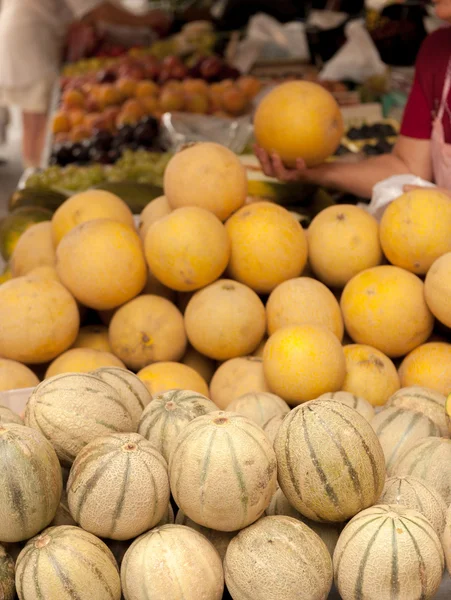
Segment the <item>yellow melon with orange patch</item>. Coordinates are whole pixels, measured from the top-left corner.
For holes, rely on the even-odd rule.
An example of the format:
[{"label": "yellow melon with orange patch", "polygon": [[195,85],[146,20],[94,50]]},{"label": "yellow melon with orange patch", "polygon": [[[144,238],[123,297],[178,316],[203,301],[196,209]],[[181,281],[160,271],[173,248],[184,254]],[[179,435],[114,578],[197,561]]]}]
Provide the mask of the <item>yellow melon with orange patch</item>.
[{"label": "yellow melon with orange patch", "polygon": [[137,375],[145,384],[152,396],[159,394],[172,389],[192,390],[205,396],[209,397],[208,385],[198,372],[192,368],[184,364],[172,362],[158,362],[147,366],[139,371]]},{"label": "yellow melon with orange patch", "polygon": [[451,343],[431,342],[419,346],[406,356],[400,366],[399,371],[400,380],[403,387],[414,386],[419,386],[429,388],[439,392],[446,396],[451,394]]}]

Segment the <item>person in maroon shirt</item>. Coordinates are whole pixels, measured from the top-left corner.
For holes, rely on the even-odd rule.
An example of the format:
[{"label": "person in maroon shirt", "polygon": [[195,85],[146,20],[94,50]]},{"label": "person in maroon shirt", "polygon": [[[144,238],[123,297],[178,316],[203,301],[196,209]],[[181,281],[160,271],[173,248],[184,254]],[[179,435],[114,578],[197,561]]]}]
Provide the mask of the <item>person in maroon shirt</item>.
[{"label": "person in maroon shirt", "polygon": [[[423,43],[417,58],[414,83],[405,110],[400,135],[392,153],[367,159],[357,163],[343,163],[337,162],[325,163],[315,168],[307,168],[301,158],[297,160],[296,169],[287,169],[276,154],[270,155],[261,148],[256,147],[255,151],[266,175],[278,178],[283,181],[302,181],[351,193],[362,198],[371,198],[373,186],[380,181],[395,175],[411,174],[436,183],[441,188],[451,191],[451,28],[444,27],[429,35]],[[438,17],[451,23],[451,0],[434,0]]]}]

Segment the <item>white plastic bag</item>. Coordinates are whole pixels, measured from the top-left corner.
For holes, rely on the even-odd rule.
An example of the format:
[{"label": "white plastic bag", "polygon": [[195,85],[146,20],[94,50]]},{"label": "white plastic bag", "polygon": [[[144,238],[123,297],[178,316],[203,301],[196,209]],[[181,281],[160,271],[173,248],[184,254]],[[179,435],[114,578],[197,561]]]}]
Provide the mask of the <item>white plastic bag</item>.
[{"label": "white plastic bag", "polygon": [[378,51],[366,28],[363,20],[360,19],[351,21],[346,25],[345,30],[347,41],[342,47],[325,65],[319,75],[320,80],[339,81],[344,81],[348,80],[357,83],[361,83],[373,76],[378,75],[382,75],[386,72],[387,67],[382,61]]},{"label": "white plastic bag", "polygon": [[358,204],[364,208],[378,220],[380,220],[385,210],[390,203],[404,193],[404,186],[409,185],[425,187],[436,187],[435,184],[418,177],[408,174],[403,175],[397,175],[381,181],[374,186],[370,204]]}]

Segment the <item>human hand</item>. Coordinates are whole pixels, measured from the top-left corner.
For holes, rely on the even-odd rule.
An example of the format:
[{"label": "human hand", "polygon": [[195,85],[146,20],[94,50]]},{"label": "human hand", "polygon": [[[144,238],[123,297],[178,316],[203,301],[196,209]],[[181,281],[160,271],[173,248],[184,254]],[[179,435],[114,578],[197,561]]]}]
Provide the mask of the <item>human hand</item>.
[{"label": "human hand", "polygon": [[302,181],[305,177],[307,168],[303,159],[299,158],[296,162],[296,167],[293,169],[286,168],[279,155],[275,153],[270,155],[264,149],[257,145],[254,146],[254,151],[262,167],[263,171],[266,176],[275,178],[285,182],[291,182]]}]

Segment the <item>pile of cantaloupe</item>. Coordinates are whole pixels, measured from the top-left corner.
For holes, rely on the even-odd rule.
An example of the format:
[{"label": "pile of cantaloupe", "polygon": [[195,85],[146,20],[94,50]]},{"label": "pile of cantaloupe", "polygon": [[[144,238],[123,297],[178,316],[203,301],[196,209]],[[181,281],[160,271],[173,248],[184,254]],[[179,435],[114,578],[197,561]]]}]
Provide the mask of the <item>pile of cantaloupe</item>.
[{"label": "pile of cantaloupe", "polygon": [[165,176],[165,196],[148,204],[137,224],[124,202],[107,192],[93,191],[71,197],[56,212],[50,222],[33,225],[21,236],[10,263],[14,278],[0,287],[0,390],[33,387],[23,418],[0,405],[0,598],[39,599],[124,600],[222,600],[225,587],[232,600],[326,600],[334,581],[342,600],[432,599],[441,584],[445,561],[451,570],[451,442],[450,438],[451,348],[447,329],[451,324],[451,200],[436,190],[413,191],[390,204],[380,223],[358,206],[339,205],[323,210],[305,231],[289,211],[268,201],[246,203],[246,176],[233,152],[207,142],[183,149],[173,157]]}]

